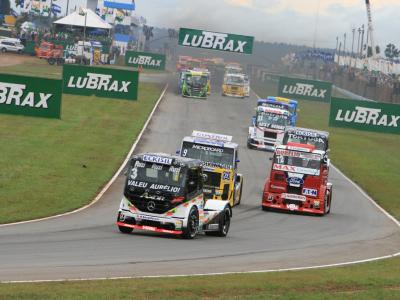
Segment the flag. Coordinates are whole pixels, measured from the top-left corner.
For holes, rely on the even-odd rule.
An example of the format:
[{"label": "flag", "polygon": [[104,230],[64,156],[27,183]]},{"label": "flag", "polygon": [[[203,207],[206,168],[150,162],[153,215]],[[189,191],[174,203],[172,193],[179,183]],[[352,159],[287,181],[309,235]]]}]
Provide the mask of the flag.
[{"label": "flag", "polygon": [[56,14],[59,13],[61,13],[61,7],[58,5],[53,3],[52,6],[52,12]]}]

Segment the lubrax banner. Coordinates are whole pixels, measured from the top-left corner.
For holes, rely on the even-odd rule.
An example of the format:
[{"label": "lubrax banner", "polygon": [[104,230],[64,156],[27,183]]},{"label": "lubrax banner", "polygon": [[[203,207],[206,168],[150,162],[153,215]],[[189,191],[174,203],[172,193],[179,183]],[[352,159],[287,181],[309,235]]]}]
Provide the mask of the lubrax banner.
[{"label": "lubrax banner", "polygon": [[63,70],[63,92],[69,94],[85,95],[86,96],[94,95],[100,97],[114,98],[132,100],[137,100],[138,90],[138,71],[108,68],[71,65],[64,65]]},{"label": "lubrax banner", "polygon": [[252,54],[253,48],[254,37],[225,33],[214,32],[201,30],[184,28],[180,28],[179,33],[179,45],[184,46],[198,48],[231,52],[237,53]]},{"label": "lubrax banner", "polygon": [[126,50],[125,59],[125,64],[126,66],[130,66],[137,67],[142,66],[142,68],[146,69],[161,70],[165,70],[165,62],[166,60],[165,55],[156,54],[143,52],[127,51]]},{"label": "lubrax banner", "polygon": [[330,117],[329,125],[332,127],[342,127],[370,131],[389,133],[400,134],[400,105],[383,103],[335,98],[331,98]]},{"label": "lubrax banner", "polygon": [[279,96],[294,99],[314,100],[318,101],[329,102],[331,98],[332,87],[332,83],[321,81],[310,80],[285,77],[279,77],[278,94]]},{"label": "lubrax banner", "polygon": [[62,84],[62,80],[49,79],[33,77],[21,76],[6,74],[0,74],[0,113],[4,113],[17,115],[21,115],[50,118],[60,118],[61,110]]}]

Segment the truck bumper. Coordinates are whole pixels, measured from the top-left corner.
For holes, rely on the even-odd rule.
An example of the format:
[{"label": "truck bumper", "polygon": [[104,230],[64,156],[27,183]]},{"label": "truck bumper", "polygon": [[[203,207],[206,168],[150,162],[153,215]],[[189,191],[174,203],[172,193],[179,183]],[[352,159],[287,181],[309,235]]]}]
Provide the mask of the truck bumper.
[{"label": "truck bumper", "polygon": [[324,201],[318,198],[312,198],[306,197],[305,201],[300,201],[296,200],[286,199],[283,194],[267,192],[263,192],[262,207],[269,209],[275,209],[285,211],[293,211],[307,213],[323,215],[324,213]]}]

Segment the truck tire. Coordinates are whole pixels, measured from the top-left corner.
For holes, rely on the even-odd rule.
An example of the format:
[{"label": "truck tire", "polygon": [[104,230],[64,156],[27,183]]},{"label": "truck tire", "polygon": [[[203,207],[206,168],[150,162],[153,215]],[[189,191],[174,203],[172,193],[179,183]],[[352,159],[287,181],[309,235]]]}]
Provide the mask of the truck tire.
[{"label": "truck tire", "polygon": [[5,48],[3,48],[1,49],[2,53],[8,52],[7,51],[7,49]]},{"label": "truck tire", "polygon": [[229,206],[227,205],[221,213],[219,221],[219,226],[218,231],[209,231],[205,234],[211,236],[226,237],[229,231],[230,225],[231,215],[231,211]]},{"label": "truck tire", "polygon": [[188,217],[187,228],[186,226],[183,230],[182,237],[186,239],[193,239],[197,234],[199,226],[199,214],[196,206],[192,206],[192,208],[190,210]]},{"label": "truck tire", "polygon": [[122,226],[118,226],[120,232],[126,234],[128,234],[132,232],[133,230],[133,228],[126,227]]},{"label": "truck tire", "polygon": [[331,210],[332,194],[332,190],[330,190],[330,192],[329,197],[326,197],[325,205],[324,210],[325,210],[325,214],[329,214]]},{"label": "truck tire", "polygon": [[239,193],[240,193],[238,201],[236,204],[236,205],[240,205],[242,196],[243,183],[244,181],[242,177],[241,185]]}]

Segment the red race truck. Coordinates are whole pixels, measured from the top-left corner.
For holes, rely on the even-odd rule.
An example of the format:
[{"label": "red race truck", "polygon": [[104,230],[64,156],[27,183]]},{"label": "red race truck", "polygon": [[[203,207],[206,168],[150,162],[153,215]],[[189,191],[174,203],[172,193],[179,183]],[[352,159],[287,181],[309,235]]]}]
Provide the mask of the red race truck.
[{"label": "red race truck", "polygon": [[289,142],[285,145],[277,146],[274,152],[270,174],[265,183],[262,200],[262,206],[263,210],[278,209],[276,210],[294,211],[322,215],[329,214],[332,200],[332,184],[328,182],[329,165],[329,161],[324,150],[317,150],[315,146],[297,143]]}]

